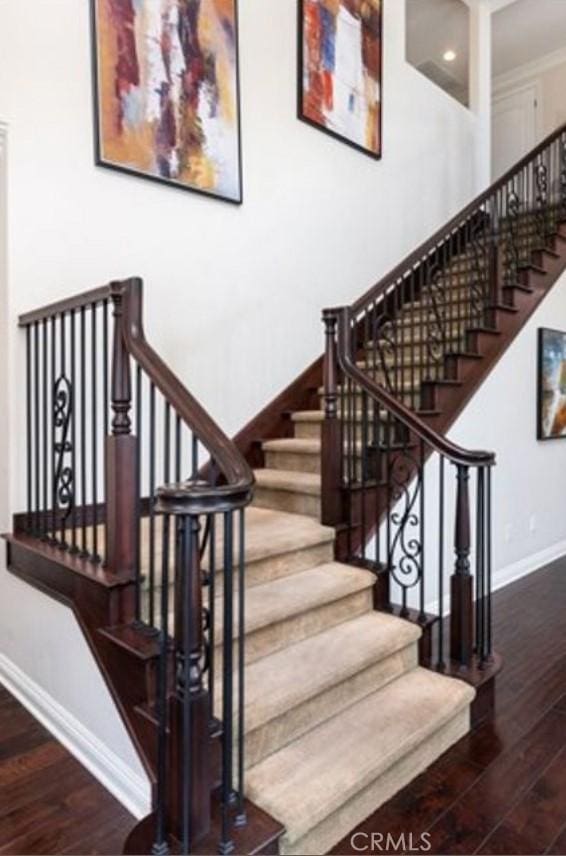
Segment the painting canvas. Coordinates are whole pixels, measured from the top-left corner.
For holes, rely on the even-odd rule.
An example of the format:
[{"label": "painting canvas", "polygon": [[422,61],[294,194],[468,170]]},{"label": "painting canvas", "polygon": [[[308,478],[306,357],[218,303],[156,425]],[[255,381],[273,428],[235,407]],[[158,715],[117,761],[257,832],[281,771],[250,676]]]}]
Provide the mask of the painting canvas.
[{"label": "painting canvas", "polygon": [[93,33],[95,64],[96,132],[97,160],[99,164],[238,203],[242,200],[239,96],[237,0],[91,0],[93,7]]},{"label": "painting canvas", "polygon": [[538,438],[542,440],[566,437],[566,333],[542,328],[539,332],[538,359]]},{"label": "painting canvas", "polygon": [[375,158],[381,157],[382,145],[382,0],[299,0],[299,117]]}]

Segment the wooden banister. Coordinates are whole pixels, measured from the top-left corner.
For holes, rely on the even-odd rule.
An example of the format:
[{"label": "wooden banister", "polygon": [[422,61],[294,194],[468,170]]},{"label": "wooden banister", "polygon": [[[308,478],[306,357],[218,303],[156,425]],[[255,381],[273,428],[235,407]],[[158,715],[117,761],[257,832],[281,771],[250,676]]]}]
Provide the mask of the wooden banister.
[{"label": "wooden banister", "polygon": [[503,189],[526,167],[566,132],[566,122],[554,131],[485,191],[480,194],[448,222],[440,228],[428,239],[420,245],[350,306],[354,314],[372,302],[382,297],[393,285],[397,280],[406,275],[426,257],[440,246],[446,243],[447,237],[456,232],[477,213],[481,210],[482,206],[492,198],[499,191]]}]

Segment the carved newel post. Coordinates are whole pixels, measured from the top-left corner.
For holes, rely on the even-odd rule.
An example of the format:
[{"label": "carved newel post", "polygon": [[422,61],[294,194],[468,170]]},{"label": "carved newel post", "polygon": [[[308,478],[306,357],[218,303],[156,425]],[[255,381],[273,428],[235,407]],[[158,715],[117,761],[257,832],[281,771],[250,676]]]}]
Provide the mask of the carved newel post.
[{"label": "carved newel post", "polygon": [[342,519],[341,477],[342,461],[341,436],[341,428],[338,416],[338,362],[336,337],[337,319],[337,310],[324,310],[323,315],[323,322],[325,326],[325,349],[323,371],[324,405],[324,418],[321,431],[321,520],[323,524],[331,526],[340,523]]},{"label": "carved newel post", "polygon": [[473,582],[470,570],[470,515],[469,492],[469,467],[458,464],[457,471],[456,516],[455,523],[455,571],[451,579],[451,644],[450,648],[451,658],[463,671],[471,666],[473,650]]},{"label": "carved newel post", "polygon": [[107,544],[107,569],[119,574],[134,573],[136,567],[138,502],[137,439],[131,432],[131,393],[130,360],[124,338],[126,287],[123,283],[115,283],[110,286],[114,308],[114,333],[111,375],[111,433],[106,439],[106,474]]}]

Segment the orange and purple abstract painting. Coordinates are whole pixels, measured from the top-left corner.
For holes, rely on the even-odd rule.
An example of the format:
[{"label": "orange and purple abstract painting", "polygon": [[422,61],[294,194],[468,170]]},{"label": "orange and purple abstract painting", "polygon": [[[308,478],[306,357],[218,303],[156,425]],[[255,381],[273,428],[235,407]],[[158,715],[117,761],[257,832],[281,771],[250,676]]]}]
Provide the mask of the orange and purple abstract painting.
[{"label": "orange and purple abstract painting", "polygon": [[97,163],[238,203],[242,198],[238,64],[237,0],[92,0],[96,87]]},{"label": "orange and purple abstract painting", "polygon": [[300,32],[301,54],[299,92],[299,114],[301,118],[377,158],[381,157],[382,53],[382,0],[300,0]]}]

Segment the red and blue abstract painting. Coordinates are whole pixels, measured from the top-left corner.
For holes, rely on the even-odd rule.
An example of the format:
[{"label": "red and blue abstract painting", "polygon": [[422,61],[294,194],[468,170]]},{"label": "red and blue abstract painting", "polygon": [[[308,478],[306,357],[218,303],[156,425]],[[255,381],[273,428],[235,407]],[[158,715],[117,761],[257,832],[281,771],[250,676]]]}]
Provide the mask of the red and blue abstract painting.
[{"label": "red and blue abstract painting", "polygon": [[300,32],[301,52],[299,94],[299,114],[301,118],[378,159],[382,154],[382,0],[300,0]]}]

